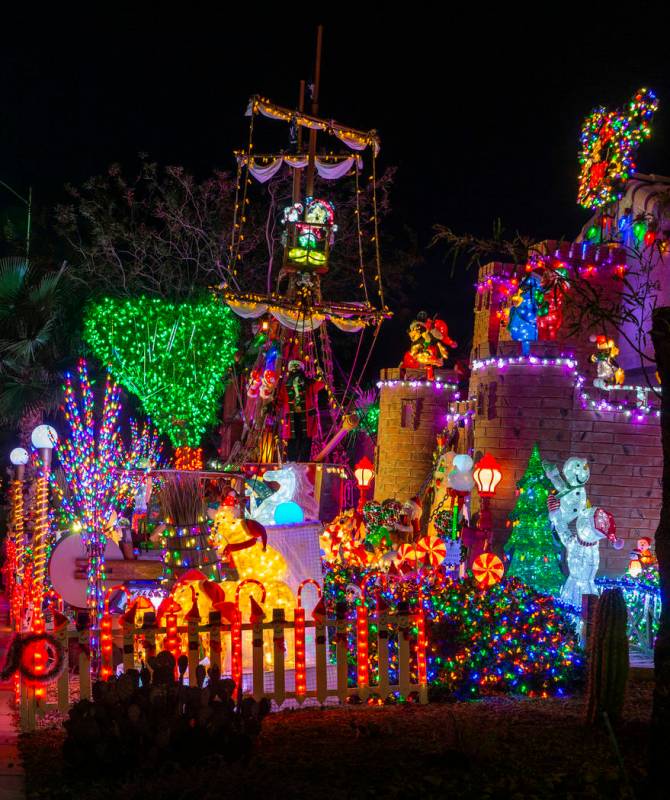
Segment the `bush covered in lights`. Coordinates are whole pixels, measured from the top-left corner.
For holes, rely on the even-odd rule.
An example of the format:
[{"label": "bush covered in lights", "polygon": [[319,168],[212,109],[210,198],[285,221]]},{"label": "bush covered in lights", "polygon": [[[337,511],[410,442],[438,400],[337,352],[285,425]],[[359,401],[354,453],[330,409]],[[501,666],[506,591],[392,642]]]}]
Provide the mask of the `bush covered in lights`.
[{"label": "bush covered in lights", "polygon": [[176,304],[161,299],[140,296],[128,299],[106,298],[88,307],[84,327],[84,338],[98,358],[107,365],[118,382],[139,398],[145,411],[161,433],[168,436],[176,447],[184,446],[197,447],[208,426],[215,422],[219,401],[225,387],[226,375],[235,358],[240,324],[230,309],[214,298],[209,298]]},{"label": "bush covered in lights", "polygon": [[[329,610],[333,613],[336,603],[346,601],[353,617],[355,606],[364,601],[357,588],[367,582],[365,601],[373,615],[377,593],[394,609],[400,600],[409,601],[411,611],[416,611],[420,594],[425,615],[428,645],[428,678],[433,699],[452,697],[463,699],[499,694],[516,694],[530,697],[560,695],[570,692],[583,683],[583,657],[570,617],[553,598],[540,594],[517,579],[506,579],[488,590],[481,590],[469,579],[461,581],[446,576],[438,571],[426,576],[392,579],[384,574],[338,566],[328,572],[324,581],[324,592]],[[397,639],[394,634],[389,637],[391,681],[396,681],[397,659]],[[374,684],[377,669],[376,628],[370,640],[370,670]],[[350,678],[355,681],[355,649],[353,638],[349,648],[351,660]]]}]

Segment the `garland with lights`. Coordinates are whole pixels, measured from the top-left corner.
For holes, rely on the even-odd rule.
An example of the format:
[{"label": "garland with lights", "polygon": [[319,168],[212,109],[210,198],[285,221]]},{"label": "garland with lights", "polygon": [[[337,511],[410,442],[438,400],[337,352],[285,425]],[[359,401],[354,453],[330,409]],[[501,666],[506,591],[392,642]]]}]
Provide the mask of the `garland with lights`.
[{"label": "garland with lights", "polygon": [[225,387],[225,375],[234,362],[240,325],[229,308],[213,298],[176,304],[157,298],[137,297],[126,300],[107,298],[89,307],[84,324],[84,338],[98,358],[109,367],[110,371],[123,386],[139,398],[144,409],[161,434],[167,435],[176,448],[185,445],[196,449],[207,428],[216,421],[219,400]]}]

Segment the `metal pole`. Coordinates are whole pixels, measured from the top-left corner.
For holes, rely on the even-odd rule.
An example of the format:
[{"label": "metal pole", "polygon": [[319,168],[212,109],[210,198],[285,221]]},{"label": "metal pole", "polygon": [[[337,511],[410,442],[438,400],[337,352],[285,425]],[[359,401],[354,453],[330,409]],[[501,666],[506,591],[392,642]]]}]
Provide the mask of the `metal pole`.
[{"label": "metal pole", "polygon": [[27,221],[26,244],[26,259],[29,260],[30,250],[31,220],[32,214],[32,187],[30,186],[28,191],[27,210]]}]

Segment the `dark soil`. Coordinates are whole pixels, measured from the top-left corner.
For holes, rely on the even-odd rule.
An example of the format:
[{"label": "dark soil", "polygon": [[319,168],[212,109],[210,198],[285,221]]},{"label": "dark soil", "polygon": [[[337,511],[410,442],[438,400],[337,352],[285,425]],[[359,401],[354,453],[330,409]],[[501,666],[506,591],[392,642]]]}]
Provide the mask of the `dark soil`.
[{"label": "dark soil", "polygon": [[495,698],[465,703],[341,708],[289,711],[273,714],[264,721],[256,752],[248,764],[229,766],[219,758],[194,764],[189,769],[168,765],[161,771],[116,783],[81,783],[59,756],[65,732],[56,727],[20,737],[29,798],[158,800],[233,798],[282,798],[413,798],[495,798],[517,800],[526,798],[611,798],[644,796],[652,683],[635,683],[629,686],[624,718],[614,732],[625,767],[618,763],[615,746],[604,728],[584,727],[584,698],[538,700]]}]

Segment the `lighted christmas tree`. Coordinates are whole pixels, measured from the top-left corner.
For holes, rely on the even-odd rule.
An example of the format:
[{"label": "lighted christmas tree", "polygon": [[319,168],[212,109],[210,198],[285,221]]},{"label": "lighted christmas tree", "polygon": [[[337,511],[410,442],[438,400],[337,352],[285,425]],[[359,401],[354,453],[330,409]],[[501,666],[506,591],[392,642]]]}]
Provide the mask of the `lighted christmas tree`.
[{"label": "lighted christmas tree", "polygon": [[509,517],[512,527],[512,534],[506,547],[507,556],[511,559],[507,572],[508,576],[515,576],[538,591],[548,594],[558,594],[565,580],[560,570],[558,554],[551,523],[548,518],[547,499],[554,489],[543,468],[537,443],[533,448],[526,471],[517,485],[518,491],[518,500]]}]

